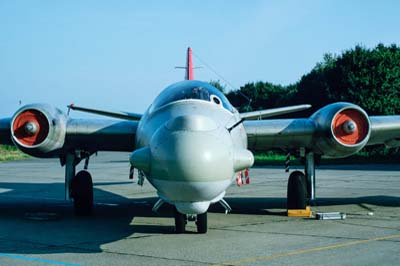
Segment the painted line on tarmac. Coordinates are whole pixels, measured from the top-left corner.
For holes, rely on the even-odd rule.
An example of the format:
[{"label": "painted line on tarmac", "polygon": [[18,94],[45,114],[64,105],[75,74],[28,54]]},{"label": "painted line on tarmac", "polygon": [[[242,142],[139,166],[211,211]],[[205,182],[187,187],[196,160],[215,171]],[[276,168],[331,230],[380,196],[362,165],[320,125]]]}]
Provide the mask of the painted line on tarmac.
[{"label": "painted line on tarmac", "polygon": [[274,254],[266,256],[250,258],[240,260],[230,261],[214,264],[215,265],[236,265],[244,263],[259,261],[263,261],[267,260],[281,257],[285,257],[320,251],[334,249],[344,247],[357,245],[370,242],[387,240],[389,239],[400,238],[400,234],[395,235],[391,235],[387,236],[368,239],[354,241],[331,245],[301,250],[290,251],[290,252]]},{"label": "painted line on tarmac", "polygon": [[36,258],[35,258],[19,255],[12,254],[0,253],[0,257],[4,257],[14,259],[27,261],[31,261],[49,264],[55,265],[72,266],[81,266],[80,264],[76,264],[72,263],[63,262],[51,260]]}]

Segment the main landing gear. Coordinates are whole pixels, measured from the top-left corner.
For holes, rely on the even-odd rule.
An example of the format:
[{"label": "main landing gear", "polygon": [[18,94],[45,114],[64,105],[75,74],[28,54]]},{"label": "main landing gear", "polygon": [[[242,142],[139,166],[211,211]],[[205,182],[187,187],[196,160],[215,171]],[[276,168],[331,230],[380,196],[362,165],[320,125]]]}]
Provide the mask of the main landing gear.
[{"label": "main landing gear", "polygon": [[188,221],[195,221],[197,227],[197,231],[199,234],[203,234],[207,232],[208,225],[207,224],[207,212],[203,213],[204,214],[192,215],[188,215],[180,213],[176,208],[175,206],[174,208],[175,228],[175,232],[179,234],[185,233],[186,229],[186,225]]},{"label": "main landing gear", "polygon": [[[311,203],[315,200],[315,157],[313,152],[303,152],[303,154],[305,165],[305,169],[304,173],[300,171],[295,171],[290,174],[288,182],[287,195],[287,207],[289,216],[309,216],[310,212],[309,207]],[[305,212],[301,212],[301,210],[305,210]],[[292,213],[293,215],[289,215]]]},{"label": "main landing gear", "polygon": [[295,171],[290,174],[288,182],[287,193],[287,209],[290,210],[295,210],[306,209],[307,203],[307,183],[306,176],[300,171]]},{"label": "main landing gear", "polygon": [[85,170],[81,170],[77,175],[72,178],[70,185],[70,196],[73,200],[75,214],[80,216],[85,215],[91,215],[93,208],[93,185],[91,176],[89,172]]},{"label": "main landing gear", "polygon": [[[87,170],[89,161],[90,154],[81,152],[72,152],[65,155],[67,156],[60,161],[65,164],[65,199],[72,199],[74,208],[75,214],[80,216],[84,216],[92,214],[93,208],[93,185],[92,178],[90,174]],[[75,176],[76,167],[83,158],[85,159],[85,163],[84,170],[80,171]]]}]

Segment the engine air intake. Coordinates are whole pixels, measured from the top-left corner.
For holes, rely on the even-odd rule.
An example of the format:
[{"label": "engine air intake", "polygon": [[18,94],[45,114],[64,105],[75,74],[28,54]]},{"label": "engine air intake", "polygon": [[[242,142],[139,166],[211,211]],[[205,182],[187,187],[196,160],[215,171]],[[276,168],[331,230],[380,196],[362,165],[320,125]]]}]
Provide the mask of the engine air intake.
[{"label": "engine air intake", "polygon": [[332,130],[337,141],[345,145],[352,145],[357,144],[363,141],[367,137],[369,130],[369,125],[368,121],[364,115],[360,111],[353,109],[346,109],[336,114],[332,122]]},{"label": "engine air intake", "polygon": [[11,124],[11,133],[14,144],[22,151],[30,155],[38,157],[52,157],[57,154],[57,150],[63,147],[65,141],[67,121],[67,117],[58,109],[46,104],[30,104],[20,108],[13,116]]},{"label": "engine air intake", "polygon": [[316,131],[314,139],[315,147],[318,153],[327,157],[336,158],[349,156],[361,150],[367,143],[370,136],[371,130],[370,122],[367,113],[360,107],[351,103],[339,102],[325,106],[312,115],[309,119],[315,124]]},{"label": "engine air intake", "polygon": [[41,112],[37,110],[32,109],[28,109],[19,114],[15,119],[13,123],[13,128],[12,128],[15,137],[20,144],[27,146],[34,146],[39,144],[43,142],[46,138],[49,132],[49,124],[47,119],[45,115]]}]

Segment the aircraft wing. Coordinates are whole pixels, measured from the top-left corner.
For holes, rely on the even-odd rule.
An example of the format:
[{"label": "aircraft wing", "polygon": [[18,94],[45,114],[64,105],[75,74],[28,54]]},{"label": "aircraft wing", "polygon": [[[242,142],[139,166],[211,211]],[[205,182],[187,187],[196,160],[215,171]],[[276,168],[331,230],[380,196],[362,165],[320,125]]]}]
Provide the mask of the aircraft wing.
[{"label": "aircraft wing", "polygon": [[89,153],[93,153],[99,151],[133,151],[135,148],[135,137],[138,121],[126,120],[102,119],[73,119],[68,117],[60,110],[51,106],[43,104],[32,104],[20,108],[12,118],[5,118],[0,120],[0,144],[15,145],[24,152],[30,155],[38,157],[58,157],[72,151],[84,151]]},{"label": "aircraft wing", "polygon": [[400,147],[400,116],[397,115],[393,116],[370,116],[371,126],[371,136],[369,140],[367,145],[384,144],[388,147]]},{"label": "aircraft wing", "polygon": [[365,112],[359,107],[353,104],[347,103],[336,103],[324,107],[308,118],[294,119],[278,119],[246,121],[243,122],[248,138],[248,148],[253,151],[265,151],[273,149],[296,150],[300,148],[304,148],[317,154],[329,157],[345,157],[354,154],[367,145],[384,144],[388,147],[396,147],[400,146],[400,116],[367,116]]},{"label": "aircraft wing", "polygon": [[277,148],[287,149],[291,149],[303,147],[311,147],[314,133],[316,131],[315,126],[310,119],[272,119],[270,120],[258,120],[244,121],[243,123],[248,139],[248,148],[253,151],[265,151]]},{"label": "aircraft wing", "polygon": [[122,121],[107,119],[109,120],[98,119],[70,119],[67,124],[64,148],[67,149],[80,149],[98,151],[127,151],[132,152],[135,148],[135,137],[138,121]]}]

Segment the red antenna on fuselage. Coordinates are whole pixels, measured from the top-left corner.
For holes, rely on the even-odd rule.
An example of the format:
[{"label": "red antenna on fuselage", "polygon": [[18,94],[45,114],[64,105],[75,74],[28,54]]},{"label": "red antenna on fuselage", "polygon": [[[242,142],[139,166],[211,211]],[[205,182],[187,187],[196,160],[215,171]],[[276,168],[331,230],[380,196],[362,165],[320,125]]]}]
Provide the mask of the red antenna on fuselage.
[{"label": "red antenna on fuselage", "polygon": [[187,52],[186,72],[185,80],[193,80],[194,78],[193,66],[192,55],[192,51],[191,47],[188,47]]},{"label": "red antenna on fuselage", "polygon": [[185,80],[194,80],[194,73],[193,68],[194,70],[192,56],[192,51],[191,47],[188,47],[187,51],[186,66],[184,67],[176,67],[174,68],[181,69],[185,69]]}]

